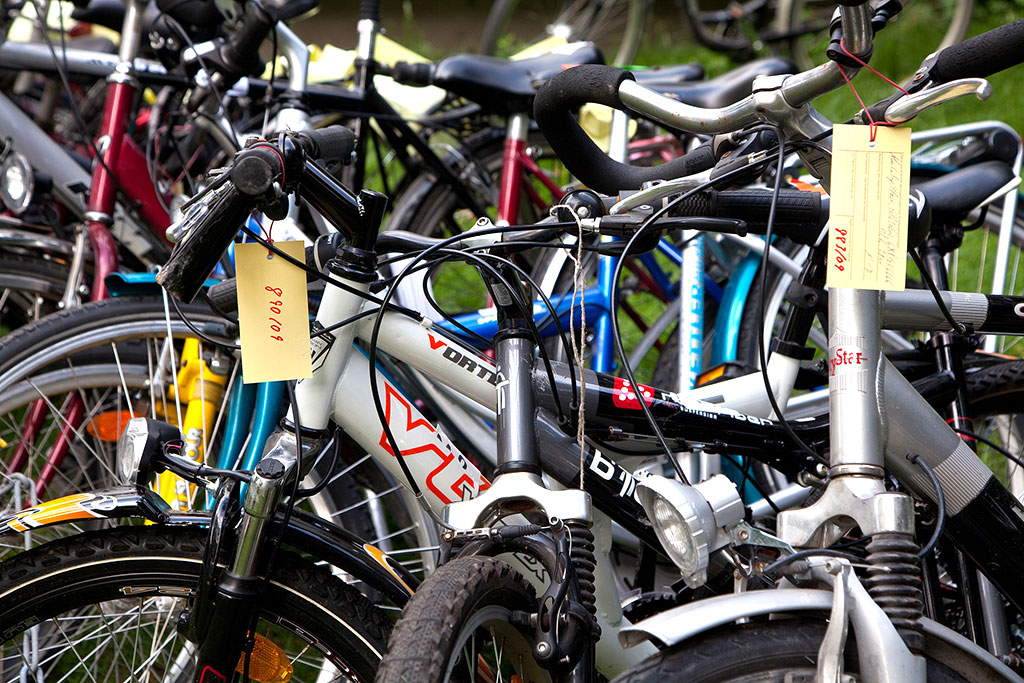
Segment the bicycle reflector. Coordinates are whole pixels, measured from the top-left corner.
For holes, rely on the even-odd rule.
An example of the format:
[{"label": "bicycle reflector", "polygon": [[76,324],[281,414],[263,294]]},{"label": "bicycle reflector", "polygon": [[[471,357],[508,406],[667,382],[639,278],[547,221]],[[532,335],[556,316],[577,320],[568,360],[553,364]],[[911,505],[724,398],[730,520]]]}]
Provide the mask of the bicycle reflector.
[{"label": "bicycle reflector", "polygon": [[726,529],[744,520],[744,506],[735,486],[726,476],[720,474],[692,486],[658,475],[652,475],[640,481],[637,487],[638,498],[652,524],[656,534],[669,556],[681,571],[682,577],[689,587],[695,588],[705,584],[707,577],[707,569],[710,553],[726,545],[730,539]]},{"label": "bicycle reflector", "polygon": [[[269,639],[259,634],[255,634],[252,652],[249,656],[248,667],[248,679],[260,683],[287,683],[292,678],[293,668],[287,656],[279,646]],[[246,654],[243,653],[236,668],[237,673],[246,674]]]}]

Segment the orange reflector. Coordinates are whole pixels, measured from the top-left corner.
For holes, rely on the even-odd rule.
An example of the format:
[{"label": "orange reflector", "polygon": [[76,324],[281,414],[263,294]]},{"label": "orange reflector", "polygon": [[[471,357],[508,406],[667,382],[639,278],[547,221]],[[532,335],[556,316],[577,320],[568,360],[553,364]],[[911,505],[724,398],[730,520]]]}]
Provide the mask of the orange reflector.
[{"label": "orange reflector", "polygon": [[698,375],[695,382],[695,386],[701,386],[718,379],[724,374],[726,366],[724,364],[720,364]]},{"label": "orange reflector", "polygon": [[87,424],[86,429],[89,434],[103,441],[110,442],[116,442],[132,417],[130,411],[121,411],[115,410],[101,413],[97,415]]},{"label": "orange reflector", "polygon": [[[249,657],[249,679],[258,683],[287,683],[293,675],[293,668],[286,655],[282,649],[272,641],[261,635],[255,633],[255,640],[251,655]],[[243,653],[236,668],[237,673],[244,674],[245,654]]]},{"label": "orange reflector", "polygon": [[797,179],[790,179],[790,184],[796,188],[802,191],[815,192],[827,196],[828,193],[820,185],[808,183]]}]

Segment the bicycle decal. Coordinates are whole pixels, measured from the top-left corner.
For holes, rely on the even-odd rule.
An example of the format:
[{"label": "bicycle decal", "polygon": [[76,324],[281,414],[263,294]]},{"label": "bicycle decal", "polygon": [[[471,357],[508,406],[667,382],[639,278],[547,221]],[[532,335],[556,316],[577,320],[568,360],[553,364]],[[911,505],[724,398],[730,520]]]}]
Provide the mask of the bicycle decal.
[{"label": "bicycle decal", "polygon": [[[631,384],[628,380],[620,378],[615,378],[613,397],[613,403],[616,407],[640,410],[641,406]],[[654,392],[653,388],[643,385],[637,385],[644,397],[645,402],[649,407],[654,399]]]},{"label": "bicycle decal", "polygon": [[[434,454],[441,462],[425,477],[425,486],[445,505],[460,500],[466,500],[489,488],[490,484],[482,475],[477,482],[472,474],[477,470],[455,447],[445,434],[422,418],[413,420],[411,406],[401,394],[388,383],[384,382],[385,417],[400,448],[402,457]],[[390,455],[395,455],[382,428],[378,444]],[[396,411],[392,418],[392,406],[400,406],[402,410]],[[450,498],[447,491],[453,493]]]}]

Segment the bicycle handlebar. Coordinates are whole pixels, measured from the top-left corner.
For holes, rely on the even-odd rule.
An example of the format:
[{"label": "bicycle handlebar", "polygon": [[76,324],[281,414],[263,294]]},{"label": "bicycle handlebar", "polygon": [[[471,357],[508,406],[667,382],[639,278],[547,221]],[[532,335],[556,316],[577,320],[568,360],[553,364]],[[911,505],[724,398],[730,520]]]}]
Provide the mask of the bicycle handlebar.
[{"label": "bicycle handlebar", "polygon": [[937,53],[929,74],[932,81],[936,83],[943,83],[964,78],[983,78],[1024,62],[1024,19],[1020,19],[996,28],[944,49]]},{"label": "bicycle handlebar", "polygon": [[203,283],[251,212],[259,206],[281,200],[282,192],[297,187],[307,161],[311,159],[329,160],[351,155],[355,145],[355,134],[341,126],[332,126],[323,129],[286,135],[280,147],[267,142],[259,142],[238,152],[229,171],[229,181],[216,183],[186,205],[186,212],[176,230],[183,236],[157,277],[157,282],[176,299],[191,302],[200,291]]},{"label": "bicycle handlebar", "polygon": [[[743,100],[723,108],[707,109],[684,104],[639,85],[629,74],[606,67],[580,66],[557,75],[541,88],[535,100],[535,116],[543,132],[570,171],[591,187],[612,195],[623,189],[634,189],[646,181],[679,177],[706,169],[708,160],[700,156],[688,160],[689,155],[662,166],[642,169],[613,161],[597,148],[576,122],[573,112],[586,102],[595,102],[616,108],[634,110],[674,128],[695,134],[715,134],[732,132],[760,121],[784,125],[798,108],[844,83],[843,72],[849,75],[857,70],[830,62],[804,72],[756,84],[754,93]],[[1018,20],[941,51],[926,62],[923,70],[930,73],[931,82],[937,84],[968,77],[982,77],[1024,62],[1024,20]],[[855,54],[868,54],[871,47],[871,32],[868,10],[865,6],[851,7],[840,6],[845,46]]]},{"label": "bicycle handlebar", "polygon": [[[590,101],[621,109],[629,109],[651,117],[671,127],[691,133],[704,135],[731,132],[780,114],[767,108],[765,98],[757,93],[724,108],[708,109],[684,104],[637,84],[630,74],[607,67],[579,66],[552,77],[539,91],[535,100],[535,117],[545,135],[571,172],[594,189],[613,194],[622,189],[633,189],[650,180],[667,179],[705,170],[715,163],[710,150],[688,160],[689,154],[663,166],[639,168],[613,161],[601,152],[583,132],[572,113],[583,103]],[[770,97],[783,99],[789,107],[798,107],[844,83],[842,71],[853,72],[857,71],[831,62],[772,83]],[[870,9],[866,4],[844,5],[840,9],[846,45],[857,54],[867,54],[871,47]]]},{"label": "bicycle handlebar", "polygon": [[716,161],[711,145],[702,145],[685,155],[663,165],[654,167],[631,166],[614,161],[604,153],[582,129],[571,113],[586,102],[594,102],[622,110],[626,109],[619,97],[619,86],[623,81],[635,79],[631,73],[604,65],[581,65],[557,74],[548,81],[535,98],[534,115],[540,127],[557,155],[582,183],[604,194],[614,194],[623,189],[638,189],[644,182],[694,174],[713,167]]}]

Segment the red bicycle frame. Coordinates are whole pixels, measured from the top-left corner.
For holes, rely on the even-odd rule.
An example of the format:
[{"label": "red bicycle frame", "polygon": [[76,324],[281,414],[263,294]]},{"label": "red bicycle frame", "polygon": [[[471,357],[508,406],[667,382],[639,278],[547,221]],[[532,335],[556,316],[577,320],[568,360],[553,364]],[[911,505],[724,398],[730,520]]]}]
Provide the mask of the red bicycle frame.
[{"label": "red bicycle frame", "polygon": [[[90,298],[94,302],[108,297],[104,278],[117,270],[119,264],[118,247],[110,232],[119,190],[138,209],[144,220],[157,236],[162,238],[170,220],[157,195],[158,190],[150,180],[143,153],[127,133],[139,85],[132,75],[134,60],[138,52],[142,29],[142,3],[138,0],[127,0],[117,68],[108,78],[103,118],[95,144],[98,155],[94,164],[85,218],[90,244],[94,258],[94,275]],[[63,425],[49,453],[46,464],[36,482],[37,495],[41,498],[70,450],[70,445],[85,417],[84,404],[78,393],[73,393],[63,409]],[[33,443],[38,436],[48,409],[46,401],[36,400],[28,410],[22,430],[22,438],[8,466],[8,471],[16,472],[24,468],[29,459],[28,444]]]}]

